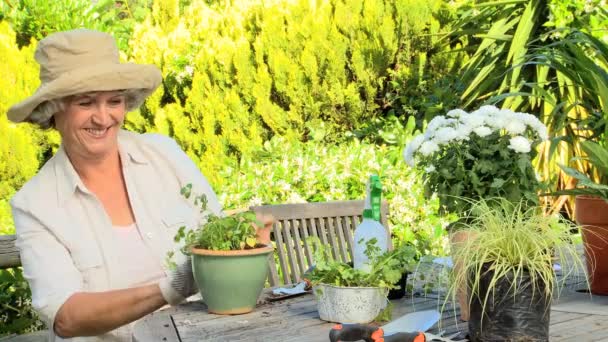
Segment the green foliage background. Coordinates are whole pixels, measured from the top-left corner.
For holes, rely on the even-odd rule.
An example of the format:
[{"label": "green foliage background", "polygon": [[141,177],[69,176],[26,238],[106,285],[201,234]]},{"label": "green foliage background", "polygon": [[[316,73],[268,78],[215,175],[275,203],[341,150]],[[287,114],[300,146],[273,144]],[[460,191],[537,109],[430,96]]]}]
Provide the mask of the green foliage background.
[{"label": "green foliage background", "polygon": [[[391,206],[390,223],[397,242],[412,242],[421,254],[442,254],[445,246],[444,226],[449,219],[437,216],[438,200],[425,198],[419,175],[401,161],[401,147],[433,116],[464,105],[476,106],[494,95],[543,79],[527,79],[530,74],[513,68],[530,50],[524,49],[507,58],[510,49],[532,41],[541,46],[546,41],[523,37],[515,32],[528,7],[540,6],[541,33],[560,28],[550,38],[557,41],[578,28],[606,42],[606,20],[602,13],[585,6],[600,2],[580,0],[458,1],[372,0],[266,1],[240,0],[199,1],[177,0],[75,0],[71,1],[6,0],[0,4],[0,113],[35,90],[38,85],[38,69],[32,57],[37,40],[54,32],[83,26],[108,32],[116,36],[124,61],[155,64],[161,69],[165,83],[140,109],[127,115],[126,129],[142,132],[160,132],[174,137],[209,179],[227,210],[254,204],[363,198],[365,181],[371,172],[380,173]],[[0,115],[0,234],[14,233],[8,200],[43,164],[58,146],[59,138],[53,131],[43,132],[27,124],[13,125]],[[0,323],[10,327],[0,333],[29,331],[39,327],[28,301],[29,291],[19,279],[19,270],[0,272],[0,278],[10,283],[0,300]],[[524,104],[536,115],[556,113],[522,93],[509,103]],[[592,58],[570,69],[587,68],[597,60]],[[598,89],[586,93],[578,100],[593,98]],[[487,75],[485,87],[471,86]],[[505,17],[510,25],[500,27]],[[498,35],[487,34],[501,28]],[[605,111],[597,111],[605,121]]]}]

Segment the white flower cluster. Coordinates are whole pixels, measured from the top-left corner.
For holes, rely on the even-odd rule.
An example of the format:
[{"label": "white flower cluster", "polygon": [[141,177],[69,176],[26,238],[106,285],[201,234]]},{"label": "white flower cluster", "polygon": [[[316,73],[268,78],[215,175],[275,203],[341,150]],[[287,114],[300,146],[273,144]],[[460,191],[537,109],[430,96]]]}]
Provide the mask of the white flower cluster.
[{"label": "white flower cluster", "polygon": [[[541,141],[548,140],[548,134],[546,126],[532,114],[514,112],[510,110],[487,105],[469,113],[459,109],[450,110],[445,116],[437,116],[429,122],[426,132],[415,137],[406,147],[403,153],[406,163],[411,166],[415,166],[415,156],[418,152],[423,156],[428,156],[440,150],[441,146],[455,142],[459,142],[471,139],[473,132],[478,138],[483,138],[497,131],[511,136],[509,148],[518,153],[530,153],[532,142],[524,133],[531,133]],[[435,168],[431,165],[426,168],[428,172],[432,172]]]}]

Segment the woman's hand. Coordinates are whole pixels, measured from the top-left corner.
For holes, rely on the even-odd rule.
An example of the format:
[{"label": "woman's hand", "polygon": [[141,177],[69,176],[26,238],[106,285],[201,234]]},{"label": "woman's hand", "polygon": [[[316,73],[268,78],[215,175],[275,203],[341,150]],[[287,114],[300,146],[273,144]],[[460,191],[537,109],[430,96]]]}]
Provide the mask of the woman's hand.
[{"label": "woman's hand", "polygon": [[254,224],[256,230],[258,242],[265,245],[270,245],[271,243],[270,235],[275,220],[273,216],[268,214],[256,214],[256,219],[264,225],[262,227],[258,227],[258,226]]}]

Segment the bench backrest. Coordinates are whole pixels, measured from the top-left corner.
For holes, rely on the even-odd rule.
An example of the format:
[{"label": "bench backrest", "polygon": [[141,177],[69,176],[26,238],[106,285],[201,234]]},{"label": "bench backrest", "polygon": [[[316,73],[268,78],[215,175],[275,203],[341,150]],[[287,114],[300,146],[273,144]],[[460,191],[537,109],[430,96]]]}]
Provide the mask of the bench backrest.
[{"label": "bench backrest", "polygon": [[[279,260],[269,259],[269,278],[270,286],[276,286],[282,284],[296,283],[301,280],[301,276],[313,263],[313,249],[304,241],[311,236],[318,237],[323,245],[329,246],[333,259],[345,262],[351,261],[353,256],[353,240],[354,230],[361,221],[364,204],[363,200],[269,205],[250,207],[254,212],[270,214],[276,217],[271,238],[276,244],[276,255]],[[383,200],[381,212],[381,221],[383,225],[387,229],[388,241],[390,241],[390,232],[388,228],[388,203]]]}]

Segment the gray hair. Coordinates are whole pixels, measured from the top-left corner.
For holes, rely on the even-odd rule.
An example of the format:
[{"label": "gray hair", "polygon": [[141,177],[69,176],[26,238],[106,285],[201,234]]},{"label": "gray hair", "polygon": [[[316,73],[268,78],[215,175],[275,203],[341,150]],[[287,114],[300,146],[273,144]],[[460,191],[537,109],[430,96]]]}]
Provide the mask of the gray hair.
[{"label": "gray hair", "polygon": [[[53,99],[43,102],[36,107],[28,117],[27,121],[39,126],[42,129],[54,128],[54,116],[55,114],[65,110],[67,100],[76,95],[72,95],[61,98]],[[141,89],[129,89],[125,90],[120,90],[120,93],[125,96],[126,110],[128,112],[139,108],[147,97],[147,93]],[[94,94],[98,92],[88,92],[82,94]]]}]

